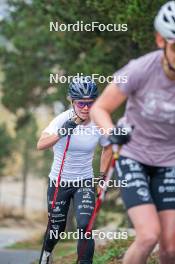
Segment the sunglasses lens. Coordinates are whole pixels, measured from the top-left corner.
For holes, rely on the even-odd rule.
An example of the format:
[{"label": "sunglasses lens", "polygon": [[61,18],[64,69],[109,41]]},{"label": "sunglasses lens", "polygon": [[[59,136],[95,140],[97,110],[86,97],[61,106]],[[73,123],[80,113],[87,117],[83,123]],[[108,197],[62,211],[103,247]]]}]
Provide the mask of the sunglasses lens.
[{"label": "sunglasses lens", "polygon": [[84,108],[85,107],[85,103],[83,102],[77,102],[77,106],[80,108]]},{"label": "sunglasses lens", "polygon": [[89,107],[91,107],[92,106],[94,102],[88,102],[87,105]]}]

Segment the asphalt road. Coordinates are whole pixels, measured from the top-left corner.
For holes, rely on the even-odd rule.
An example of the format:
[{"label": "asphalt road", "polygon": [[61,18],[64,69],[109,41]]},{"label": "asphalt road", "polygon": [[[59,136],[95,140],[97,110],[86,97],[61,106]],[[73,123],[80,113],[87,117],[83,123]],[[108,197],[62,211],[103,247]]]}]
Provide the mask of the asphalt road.
[{"label": "asphalt road", "polygon": [[32,231],[28,229],[17,228],[11,229],[13,228],[0,228],[0,264],[31,264],[38,259],[39,259],[40,252],[36,250],[28,250],[27,248],[23,250],[11,249],[6,249],[5,247],[9,246],[19,241],[20,241],[24,240],[28,238],[32,235]]},{"label": "asphalt road", "polygon": [[0,249],[0,263],[3,264],[31,264],[38,259],[39,259],[39,255],[40,253],[39,251],[29,250],[16,250]]}]

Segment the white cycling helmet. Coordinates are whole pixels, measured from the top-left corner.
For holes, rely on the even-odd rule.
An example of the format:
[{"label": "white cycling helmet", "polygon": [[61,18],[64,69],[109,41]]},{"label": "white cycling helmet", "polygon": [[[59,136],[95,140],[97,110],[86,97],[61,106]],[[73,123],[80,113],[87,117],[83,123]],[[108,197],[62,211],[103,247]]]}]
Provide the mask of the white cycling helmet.
[{"label": "white cycling helmet", "polygon": [[162,6],[154,20],[154,26],[157,32],[159,32],[163,38],[164,37],[168,42],[175,42],[175,1],[169,1],[164,5]]}]

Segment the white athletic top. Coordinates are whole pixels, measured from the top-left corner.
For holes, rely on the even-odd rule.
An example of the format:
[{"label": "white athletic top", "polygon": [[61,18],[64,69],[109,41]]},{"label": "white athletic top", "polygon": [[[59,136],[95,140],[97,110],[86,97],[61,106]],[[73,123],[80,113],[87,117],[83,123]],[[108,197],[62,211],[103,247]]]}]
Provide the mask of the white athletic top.
[{"label": "white athletic top", "polygon": [[[73,181],[85,179],[93,177],[93,173],[92,162],[95,148],[98,143],[104,147],[109,144],[105,136],[101,135],[96,125],[92,121],[86,125],[79,125],[75,128],[75,132],[71,136],[69,148],[66,154],[63,170],[61,176],[61,180],[68,181]],[[53,146],[54,158],[49,176],[49,178],[53,179],[57,179],[62,160],[64,151],[66,146],[67,136],[62,138]],[[70,109],[62,113],[52,120],[50,124],[42,131],[51,134],[57,134],[58,129],[62,127],[63,123],[72,117],[73,117],[74,113],[73,109]]]}]

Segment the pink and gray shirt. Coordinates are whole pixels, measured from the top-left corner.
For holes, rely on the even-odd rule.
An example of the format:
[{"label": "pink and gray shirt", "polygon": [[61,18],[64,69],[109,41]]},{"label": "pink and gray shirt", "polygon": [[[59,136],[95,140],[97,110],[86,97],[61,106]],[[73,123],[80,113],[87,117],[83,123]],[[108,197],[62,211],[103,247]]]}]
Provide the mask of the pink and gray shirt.
[{"label": "pink and gray shirt", "polygon": [[161,49],[150,53],[137,59],[131,61],[124,67],[113,75],[116,76],[127,76],[127,83],[115,83],[128,97],[125,113],[125,117],[129,123],[135,126],[131,142],[122,148],[121,155],[131,158],[148,165],[165,167],[170,166],[175,166],[175,81],[170,80],[165,74],[161,62],[164,53]]}]

